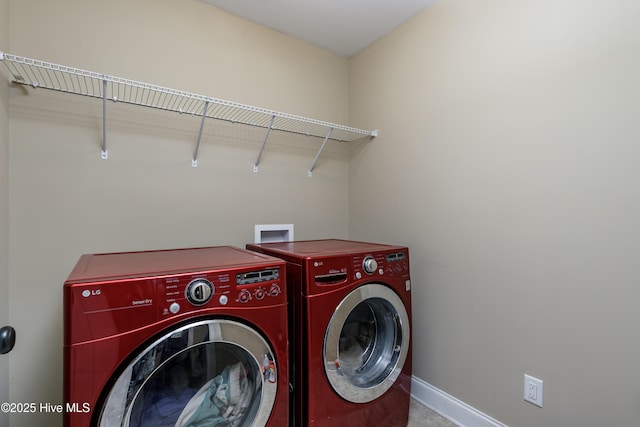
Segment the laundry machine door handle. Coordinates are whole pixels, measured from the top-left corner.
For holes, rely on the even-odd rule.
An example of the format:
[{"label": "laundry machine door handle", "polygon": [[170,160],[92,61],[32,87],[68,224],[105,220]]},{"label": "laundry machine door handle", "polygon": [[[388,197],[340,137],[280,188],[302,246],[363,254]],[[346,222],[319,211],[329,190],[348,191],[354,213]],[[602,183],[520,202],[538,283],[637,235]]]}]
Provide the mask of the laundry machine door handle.
[{"label": "laundry machine door handle", "polygon": [[9,352],[14,348],[15,344],[16,337],[16,333],[14,328],[10,326],[5,326],[0,329],[0,354],[5,354]]}]

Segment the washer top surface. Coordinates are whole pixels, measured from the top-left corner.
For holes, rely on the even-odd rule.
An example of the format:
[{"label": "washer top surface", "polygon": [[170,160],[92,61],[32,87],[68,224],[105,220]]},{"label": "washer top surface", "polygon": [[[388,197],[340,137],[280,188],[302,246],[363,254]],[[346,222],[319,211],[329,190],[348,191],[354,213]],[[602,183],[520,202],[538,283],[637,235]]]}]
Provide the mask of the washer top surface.
[{"label": "washer top surface", "polygon": [[378,251],[406,249],[405,247],[399,246],[335,239],[327,239],[325,240],[317,240],[286,242],[260,244],[256,246],[266,249],[273,253],[288,254],[300,258],[306,258],[333,255],[341,255],[358,254]]},{"label": "washer top surface", "polygon": [[280,260],[266,255],[230,246],[210,247],[117,253],[89,254],[82,255],[76,266],[67,279],[67,283],[73,283],[103,280],[112,280],[150,276],[177,274],[188,272],[220,270],[243,267],[258,266],[281,264]]}]

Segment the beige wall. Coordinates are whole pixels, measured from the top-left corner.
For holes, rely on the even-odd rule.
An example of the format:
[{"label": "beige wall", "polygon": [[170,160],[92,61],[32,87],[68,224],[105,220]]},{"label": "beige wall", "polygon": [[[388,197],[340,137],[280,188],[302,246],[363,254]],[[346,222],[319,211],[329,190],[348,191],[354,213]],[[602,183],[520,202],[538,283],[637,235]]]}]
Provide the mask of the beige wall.
[{"label": "beige wall", "polygon": [[[8,239],[9,217],[8,207],[9,193],[8,173],[9,167],[8,153],[9,137],[8,108],[8,87],[5,81],[0,81],[0,327],[9,324],[8,283]],[[9,45],[9,0],[0,0],[0,51],[5,51]],[[0,355],[0,402],[5,402],[9,400],[9,356]],[[0,412],[0,425],[8,425],[8,415]]]},{"label": "beige wall", "polygon": [[[12,321],[17,329],[21,343],[11,354],[11,402],[61,402],[62,376],[62,284],[81,253],[228,244],[240,246],[252,241],[255,223],[294,223],[296,238],[348,237],[348,147],[334,143],[320,159],[311,179],[306,175],[322,140],[271,133],[257,174],[251,169],[265,134],[262,130],[207,121],[196,169],[190,165],[199,126],[199,119],[110,103],[108,107],[108,137],[109,161],[100,159],[101,127],[101,102],[88,99],[25,88],[10,89],[10,258],[11,264],[9,297]],[[232,16],[194,0],[115,0],[106,4],[81,0],[50,1],[16,0],[11,2],[11,52],[21,55],[329,121],[348,124],[348,60]],[[12,416],[11,427],[53,425],[58,419],[44,414]]]},{"label": "beige wall", "polygon": [[[623,0],[464,1],[442,0],[351,60],[351,120],[354,126],[381,128],[380,136],[369,145],[354,145],[350,171],[350,237],[407,244],[411,249],[414,307],[414,375],[510,426],[522,427],[559,426],[636,426],[640,417],[640,326],[638,257],[640,253],[640,120],[639,2]],[[543,410],[522,401],[524,372],[545,380]]]}]

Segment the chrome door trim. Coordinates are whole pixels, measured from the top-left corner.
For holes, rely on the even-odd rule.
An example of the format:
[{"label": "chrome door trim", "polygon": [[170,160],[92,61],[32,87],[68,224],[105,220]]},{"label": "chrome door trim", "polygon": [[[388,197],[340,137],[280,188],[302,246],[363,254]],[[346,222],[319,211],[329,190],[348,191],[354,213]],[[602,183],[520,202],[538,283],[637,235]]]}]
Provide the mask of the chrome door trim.
[{"label": "chrome door trim", "polygon": [[[278,361],[272,349],[260,333],[246,325],[236,321],[224,319],[209,319],[192,322],[177,328],[170,329],[159,338],[145,348],[120,372],[117,380],[111,388],[102,406],[98,422],[99,427],[128,427],[132,409],[137,398],[144,385],[154,374],[166,364],[181,354],[196,346],[212,343],[227,343],[238,347],[250,354],[258,370],[264,373],[260,376],[261,384],[260,402],[256,412],[252,426],[261,427],[266,425],[274,407],[277,389],[277,377]],[[132,372],[135,365],[162,343],[186,331],[189,335],[189,342],[184,348],[173,353],[159,363],[146,375],[146,379],[136,387],[134,396],[128,403],[123,396],[127,394],[130,385]],[[209,332],[206,339],[197,340],[191,332],[198,327],[206,327]],[[273,361],[269,366],[265,366],[265,360]]]},{"label": "chrome door trim", "polygon": [[[371,283],[359,287],[349,293],[336,308],[329,322],[324,338],[323,355],[324,369],[329,382],[338,395],[351,402],[358,403],[365,403],[375,400],[391,388],[399,376],[406,360],[410,341],[410,331],[409,318],[404,304],[398,295],[389,287],[378,283]],[[342,331],[346,321],[351,312],[361,303],[373,299],[381,301],[394,311],[393,316],[397,336],[399,335],[400,343],[395,342],[393,351],[397,353],[392,360],[385,361],[395,366],[388,370],[388,374],[375,385],[368,387],[361,387],[352,383],[340,369],[339,344]]]}]

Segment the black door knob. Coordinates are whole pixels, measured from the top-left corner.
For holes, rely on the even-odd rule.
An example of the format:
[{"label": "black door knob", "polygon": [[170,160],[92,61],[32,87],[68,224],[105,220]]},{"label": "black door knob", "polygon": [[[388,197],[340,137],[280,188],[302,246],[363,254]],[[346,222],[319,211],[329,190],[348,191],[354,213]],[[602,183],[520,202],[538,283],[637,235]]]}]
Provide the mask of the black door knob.
[{"label": "black door knob", "polygon": [[11,351],[15,344],[16,337],[16,333],[14,328],[10,326],[5,326],[0,329],[0,354],[5,354]]}]

